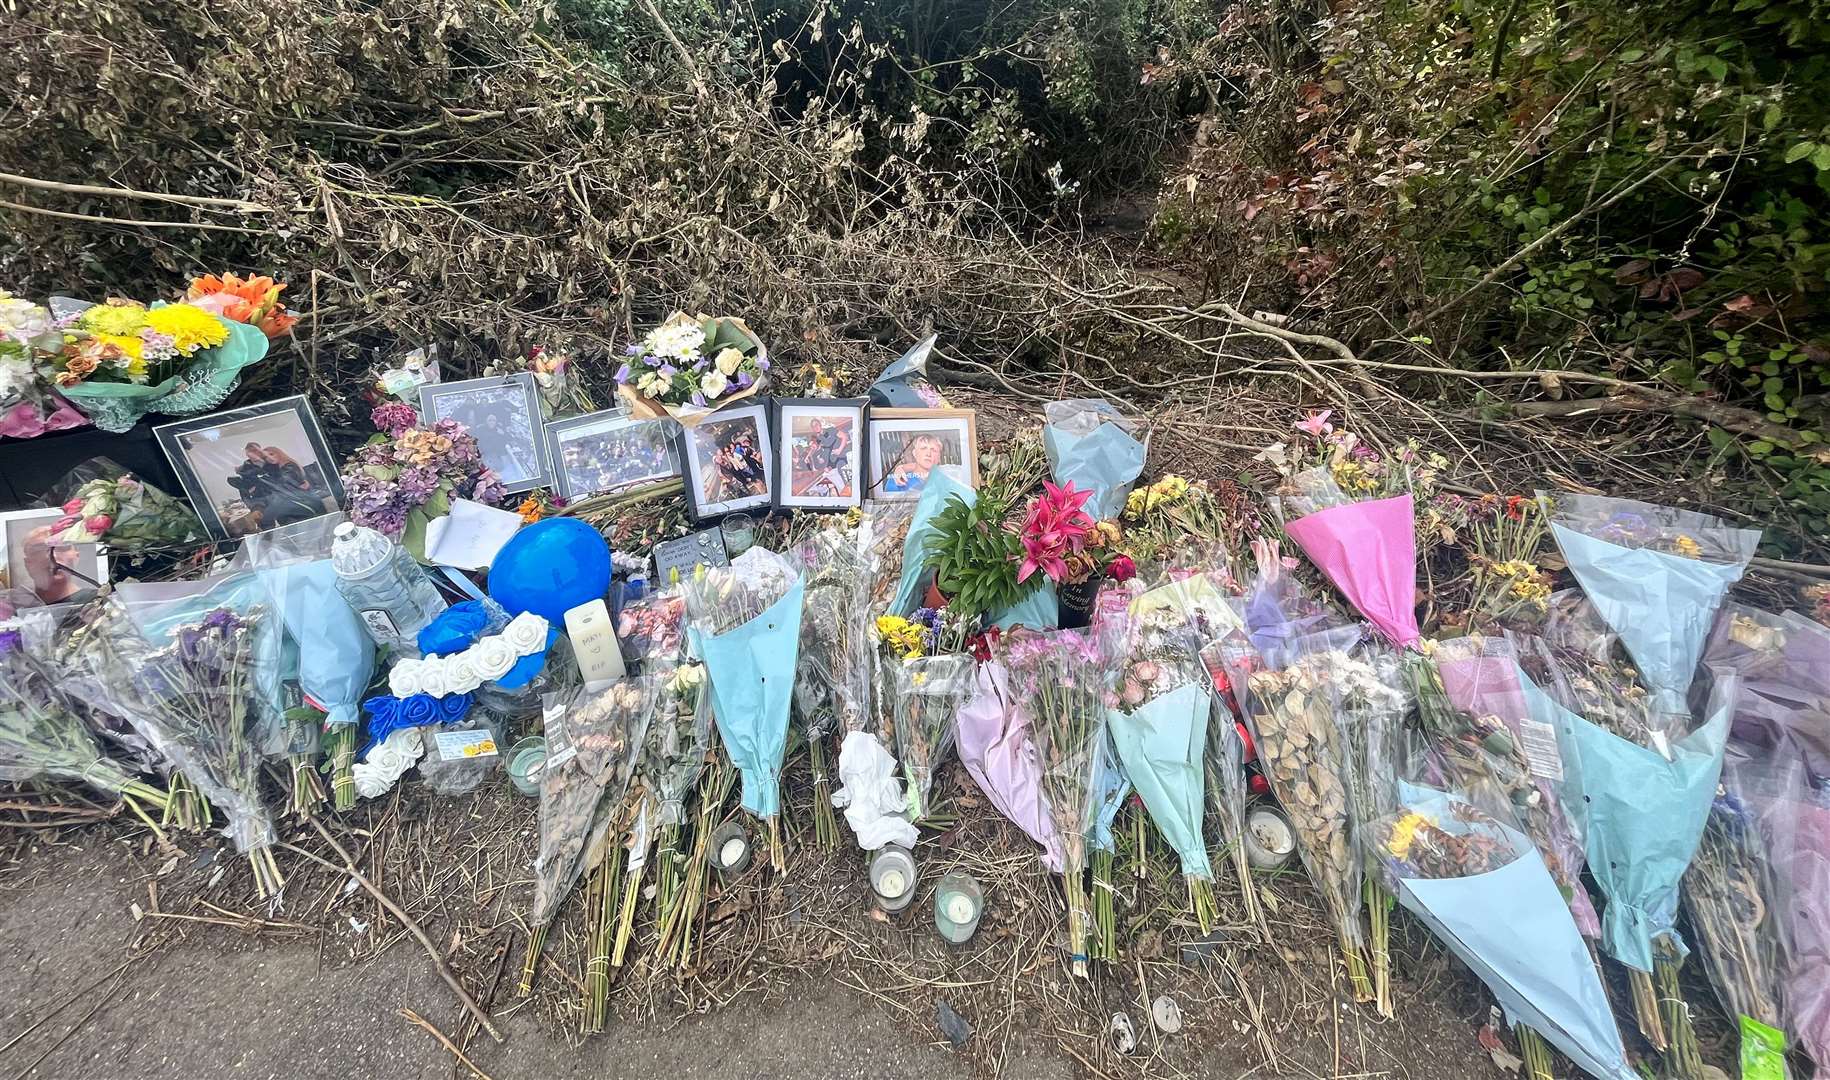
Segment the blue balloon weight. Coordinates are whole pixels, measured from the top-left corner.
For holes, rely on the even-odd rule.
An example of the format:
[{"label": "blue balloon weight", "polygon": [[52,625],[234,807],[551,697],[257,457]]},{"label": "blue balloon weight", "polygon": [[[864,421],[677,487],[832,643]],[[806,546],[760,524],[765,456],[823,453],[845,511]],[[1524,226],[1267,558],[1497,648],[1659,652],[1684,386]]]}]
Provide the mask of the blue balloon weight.
[{"label": "blue balloon weight", "polygon": [[566,611],[607,594],[611,577],[610,549],[602,535],[589,525],[574,518],[551,518],[527,526],[514,535],[497,553],[488,575],[488,595],[513,615],[530,610],[562,628]]}]

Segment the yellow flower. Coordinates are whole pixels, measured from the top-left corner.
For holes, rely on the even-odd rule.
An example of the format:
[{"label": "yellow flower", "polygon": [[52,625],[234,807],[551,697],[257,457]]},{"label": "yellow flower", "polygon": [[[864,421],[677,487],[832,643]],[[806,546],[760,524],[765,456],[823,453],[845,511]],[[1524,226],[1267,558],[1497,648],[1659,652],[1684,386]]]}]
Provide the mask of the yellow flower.
[{"label": "yellow flower", "polygon": [[1172,501],[1180,498],[1187,494],[1190,485],[1188,481],[1178,475],[1171,474],[1164,477],[1151,486],[1152,494],[1166,501]]},{"label": "yellow flower", "polygon": [[89,307],[78,317],[76,325],[98,337],[136,336],[146,324],[147,309],[139,305],[127,302],[112,302]]},{"label": "yellow flower", "polygon": [[1702,554],[1702,549],[1696,540],[1687,535],[1679,534],[1674,541],[1674,547],[1677,553],[1685,557],[1696,558]]},{"label": "yellow flower", "polygon": [[925,629],[921,625],[899,616],[886,615],[877,617],[876,628],[879,637],[893,648],[901,650],[905,659],[914,659],[923,656],[926,637]]},{"label": "yellow flower", "polygon": [[1134,489],[1127,497],[1123,513],[1127,519],[1135,520],[1143,515],[1146,509],[1147,489]]},{"label": "yellow flower", "polygon": [[173,304],[146,312],[145,324],[148,329],[172,339],[174,348],[180,355],[189,356],[200,349],[220,345],[228,339],[229,331],[224,320],[201,309],[185,304]]},{"label": "yellow flower", "polygon": [[1406,858],[1418,832],[1430,822],[1418,813],[1411,812],[1406,814],[1393,825],[1387,848],[1390,853],[1400,859]]}]

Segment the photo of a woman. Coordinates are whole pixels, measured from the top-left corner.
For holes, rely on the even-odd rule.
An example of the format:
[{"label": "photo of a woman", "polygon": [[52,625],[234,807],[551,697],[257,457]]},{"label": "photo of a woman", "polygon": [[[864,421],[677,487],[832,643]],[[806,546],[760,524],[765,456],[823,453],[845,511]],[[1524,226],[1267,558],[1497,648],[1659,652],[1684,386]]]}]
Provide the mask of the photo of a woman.
[{"label": "photo of a woman", "polygon": [[328,448],[305,399],[296,397],[161,426],[156,432],[203,521],[220,537],[233,538],[311,519],[336,510],[342,497]]}]

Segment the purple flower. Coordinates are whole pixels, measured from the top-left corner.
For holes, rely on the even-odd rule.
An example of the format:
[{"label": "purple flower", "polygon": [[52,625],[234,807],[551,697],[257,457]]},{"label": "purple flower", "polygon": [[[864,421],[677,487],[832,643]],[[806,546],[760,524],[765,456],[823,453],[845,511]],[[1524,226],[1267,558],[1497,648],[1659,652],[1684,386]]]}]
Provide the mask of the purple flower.
[{"label": "purple flower", "polygon": [[616,371],[613,377],[616,382],[621,383],[626,383],[630,381],[631,375],[631,369],[628,363],[623,363]]},{"label": "purple flower", "polygon": [[691,401],[694,405],[702,407],[706,406],[707,400],[702,392],[694,392],[691,397]]},{"label": "purple flower", "polygon": [[736,385],[738,389],[746,389],[755,381],[747,370],[740,369],[736,378]]},{"label": "purple flower", "polygon": [[759,355],[756,359],[756,366],[761,371],[768,371],[770,368],[770,361],[765,357]]},{"label": "purple flower", "polygon": [[402,402],[390,402],[378,406],[371,411],[370,421],[377,429],[395,438],[403,432],[416,426],[419,422],[418,414],[412,406]]},{"label": "purple flower", "polygon": [[678,368],[670,363],[662,363],[656,371],[663,377],[671,380],[678,372]]},{"label": "purple flower", "polygon": [[23,650],[23,636],[21,631],[15,629],[11,630],[0,631],[0,656],[10,653]]},{"label": "purple flower", "polygon": [[639,343],[632,343],[624,346],[624,354],[633,357],[639,357],[643,353]]}]

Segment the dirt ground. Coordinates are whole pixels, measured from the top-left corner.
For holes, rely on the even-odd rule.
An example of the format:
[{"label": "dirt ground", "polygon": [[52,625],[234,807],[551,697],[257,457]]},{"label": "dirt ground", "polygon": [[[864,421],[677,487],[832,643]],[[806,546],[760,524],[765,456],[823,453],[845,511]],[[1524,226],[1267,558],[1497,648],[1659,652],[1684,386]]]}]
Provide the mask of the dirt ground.
[{"label": "dirt ground", "polygon": [[[912,965],[936,945],[919,919],[892,926],[867,917],[850,881],[814,883],[858,911],[857,924],[828,927],[846,949],[787,969],[766,967],[756,950],[733,968],[739,990],[671,999],[631,990],[607,1034],[581,1041],[535,999],[516,999],[511,989],[524,941],[511,928],[477,949],[463,942],[472,912],[414,913],[493,1014],[508,1039],[500,1046],[475,1033],[419,943],[394,927],[376,936],[372,909],[357,893],[320,921],[307,909],[318,893],[301,878],[285,909],[250,916],[223,901],[238,892],[243,864],[205,839],[190,842],[181,868],[130,831],[107,824],[11,836],[10,857],[0,864],[0,1077],[303,1080],[383,1076],[403,1080],[472,1076],[434,1036],[405,1017],[410,1010],[456,1042],[489,1080],[580,1077],[735,1076],[947,1080],[992,1074],[1030,1080],[1096,1076],[1293,1076],[1459,1080],[1500,1075],[1474,1042],[1486,1006],[1439,951],[1406,973],[1400,1019],[1380,1024],[1366,1008],[1292,992],[1269,957],[1229,949],[1227,967],[1244,975],[1277,1053],[1273,1070],[1245,1010],[1217,1008],[1188,965],[1152,960],[1150,993],[1173,992],[1187,1013],[1182,1033],[1152,1037],[1128,970],[1078,987],[1044,960],[1022,991],[1041,990],[1043,1004],[1025,1006],[1013,990],[1003,1017],[1005,987],[968,977],[971,960],[956,960],[952,978]],[[1139,1025],[1140,1051],[1122,1059],[1100,1044],[1091,1021],[1071,1031],[1061,1015],[1103,1015],[1113,1001]],[[861,989],[846,961],[870,954],[929,983],[885,980],[882,991]],[[938,1000],[954,1001],[974,1032],[961,1051],[951,1049],[934,1018]],[[154,896],[176,897],[186,879],[218,886],[158,915],[148,914]],[[841,858],[836,873],[863,872]],[[214,873],[215,853],[231,873]]]}]

